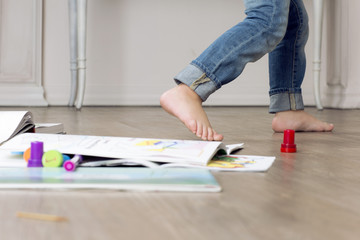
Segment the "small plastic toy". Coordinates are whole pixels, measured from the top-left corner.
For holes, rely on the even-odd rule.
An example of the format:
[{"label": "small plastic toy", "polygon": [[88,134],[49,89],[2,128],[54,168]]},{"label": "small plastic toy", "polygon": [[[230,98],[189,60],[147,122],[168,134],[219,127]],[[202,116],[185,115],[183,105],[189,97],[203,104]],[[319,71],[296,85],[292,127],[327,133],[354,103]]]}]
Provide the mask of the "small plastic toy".
[{"label": "small plastic toy", "polygon": [[295,141],[295,131],[290,129],[286,129],[284,132],[283,142],[281,145],[281,152],[289,153],[293,153],[297,151]]},{"label": "small plastic toy", "polygon": [[42,163],[43,149],[43,142],[37,141],[33,142],[31,142],[31,145],[30,158],[27,165],[29,167],[43,167]]},{"label": "small plastic toy", "polygon": [[82,156],[77,154],[78,155],[76,155],[71,159],[65,162],[63,166],[66,171],[70,171],[70,172],[75,170],[77,166],[81,163],[83,159]]},{"label": "small plastic toy", "polygon": [[42,163],[44,167],[61,167],[63,164],[63,155],[58,151],[54,150],[50,150],[46,152],[45,152],[42,157]]}]

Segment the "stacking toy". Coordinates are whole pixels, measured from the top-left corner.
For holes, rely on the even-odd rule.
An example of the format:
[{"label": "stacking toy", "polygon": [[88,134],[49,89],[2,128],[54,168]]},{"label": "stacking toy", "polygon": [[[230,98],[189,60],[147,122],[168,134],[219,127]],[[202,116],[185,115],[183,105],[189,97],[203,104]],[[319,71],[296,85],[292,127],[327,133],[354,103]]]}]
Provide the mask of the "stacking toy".
[{"label": "stacking toy", "polygon": [[44,167],[61,167],[63,163],[63,155],[58,151],[54,150],[50,150],[50,151],[45,152],[42,157],[42,163]]},{"label": "stacking toy", "polygon": [[293,153],[296,152],[295,135],[295,131],[290,129],[286,129],[284,132],[283,142],[281,145],[281,152],[289,153]]},{"label": "stacking toy", "polygon": [[28,161],[29,160],[31,156],[30,152],[31,148],[28,148],[23,154],[23,158],[27,163]]},{"label": "stacking toy", "polygon": [[43,167],[42,163],[43,147],[43,142],[37,141],[33,142],[31,142],[31,145],[30,158],[29,158],[27,166],[30,167]]},{"label": "stacking toy", "polygon": [[65,154],[61,154],[63,155],[63,164],[64,166],[65,162],[71,160],[70,156]]}]

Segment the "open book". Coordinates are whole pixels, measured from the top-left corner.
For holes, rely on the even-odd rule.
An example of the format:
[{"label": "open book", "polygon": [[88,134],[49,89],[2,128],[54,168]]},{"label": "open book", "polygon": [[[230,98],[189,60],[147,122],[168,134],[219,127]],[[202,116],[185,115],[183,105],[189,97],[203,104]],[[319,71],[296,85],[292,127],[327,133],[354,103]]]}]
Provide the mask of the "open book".
[{"label": "open book", "polygon": [[139,160],[143,159],[154,162],[188,164],[206,166],[211,159],[218,153],[229,154],[234,151],[242,148],[243,144],[230,145],[226,146],[220,142],[215,142],[187,140],[158,139],[138,138],[114,137],[98,136],[76,135],[43,134],[37,133],[25,133],[16,136],[2,145],[0,149],[12,151],[24,151],[30,147],[32,141],[40,141],[44,142],[44,151],[53,150],[57,150],[65,154],[78,154],[88,156],[93,156],[111,158],[136,159]]},{"label": "open book", "polygon": [[59,123],[44,123],[34,124],[34,118],[32,113],[28,111],[0,111],[0,145],[17,135],[21,133],[27,132],[48,133],[60,133],[64,132],[63,124]]}]

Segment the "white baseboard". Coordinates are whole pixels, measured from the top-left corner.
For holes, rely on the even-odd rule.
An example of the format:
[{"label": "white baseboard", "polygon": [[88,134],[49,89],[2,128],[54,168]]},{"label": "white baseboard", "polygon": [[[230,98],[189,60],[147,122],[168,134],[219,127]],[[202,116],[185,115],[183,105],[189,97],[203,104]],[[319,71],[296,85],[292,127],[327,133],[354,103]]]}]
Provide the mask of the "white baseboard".
[{"label": "white baseboard", "polygon": [[23,84],[19,85],[12,84],[11,86],[0,86],[0,106],[48,106],[48,102],[44,99],[44,91],[42,87],[30,85],[28,86]]},{"label": "white baseboard", "polygon": [[359,97],[360,93],[351,93],[348,91],[346,91],[350,89],[343,89],[339,87],[335,87],[337,88],[329,88],[327,94],[326,92],[326,97],[324,102],[324,106],[327,107],[331,108],[350,109],[359,109],[360,107],[360,99]]}]

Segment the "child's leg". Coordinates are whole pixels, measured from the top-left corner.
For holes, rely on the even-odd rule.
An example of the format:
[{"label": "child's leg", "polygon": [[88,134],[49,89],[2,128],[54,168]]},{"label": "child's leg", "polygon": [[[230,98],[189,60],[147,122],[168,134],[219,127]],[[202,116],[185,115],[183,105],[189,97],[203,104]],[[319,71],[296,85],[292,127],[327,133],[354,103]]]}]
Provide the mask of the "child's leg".
[{"label": "child's leg", "polygon": [[259,0],[255,1],[251,0],[244,0],[247,15],[246,19],[229,30],[221,36],[194,61],[175,77],[175,80],[179,85],[163,94],[160,101],[163,108],[168,112],[178,118],[195,134],[205,140],[222,140],[223,136],[219,134],[212,128],[205,112],[202,107],[202,102],[206,100],[210,94],[219,89],[222,85],[230,82],[239,76],[248,62],[254,62],[275,48],[284,36],[286,31],[289,6],[290,0]]},{"label": "child's leg", "polygon": [[202,101],[200,97],[190,88],[186,84],[181,84],[176,87],[165,92],[161,97],[161,106],[169,113],[173,115],[183,122],[188,129],[200,138],[204,140],[214,141],[220,141],[224,138],[221,134],[217,134],[212,127],[202,106]]},{"label": "child's leg", "polygon": [[302,0],[291,0],[290,6],[287,30],[283,40],[277,45],[276,49],[269,54],[270,91],[270,107],[269,111],[276,114],[273,120],[272,126],[274,131],[281,132],[286,129],[293,129],[299,131],[332,131],[333,125],[321,121],[304,112],[304,106],[301,91],[301,85],[304,77],[306,65],[306,58],[304,49],[308,38],[308,17],[304,6]]}]

